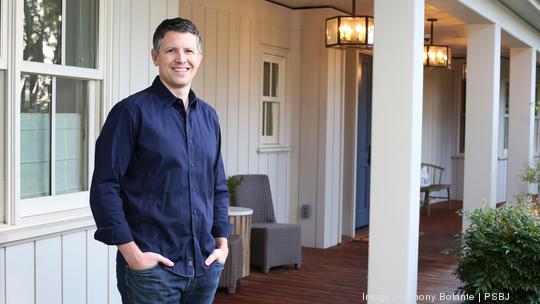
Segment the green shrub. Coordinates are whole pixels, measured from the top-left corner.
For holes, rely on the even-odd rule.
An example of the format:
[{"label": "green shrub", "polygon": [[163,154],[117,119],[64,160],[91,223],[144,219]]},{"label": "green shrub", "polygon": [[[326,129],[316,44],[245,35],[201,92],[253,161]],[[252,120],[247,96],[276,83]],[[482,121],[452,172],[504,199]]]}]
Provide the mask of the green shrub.
[{"label": "green shrub", "polygon": [[463,215],[471,219],[471,224],[462,237],[460,246],[456,249],[458,265],[456,272],[457,277],[463,282],[460,292],[475,296],[476,300],[480,299],[482,303],[497,303],[486,298],[485,293],[503,293],[510,296],[510,303],[540,303],[540,219],[536,208],[521,199],[518,203],[505,205],[495,209],[478,209],[466,211]]},{"label": "green shrub", "polygon": [[524,171],[522,175],[520,176],[522,181],[523,181],[530,184],[540,184],[540,161],[536,161],[535,165],[531,167],[527,164],[524,165]]},{"label": "green shrub", "polygon": [[241,184],[243,180],[243,176],[242,176],[238,178],[232,176],[228,176],[227,181],[228,190],[230,197],[230,205],[235,207],[236,203],[236,191],[237,187]]}]

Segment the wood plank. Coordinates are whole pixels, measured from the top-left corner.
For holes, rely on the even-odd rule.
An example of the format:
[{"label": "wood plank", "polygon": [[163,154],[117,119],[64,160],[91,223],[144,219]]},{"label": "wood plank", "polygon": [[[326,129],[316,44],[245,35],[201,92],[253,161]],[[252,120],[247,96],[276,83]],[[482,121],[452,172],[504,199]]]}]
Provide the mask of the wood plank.
[{"label": "wood plank", "polygon": [[180,4],[180,16],[183,18],[192,20],[192,4],[186,1],[181,1]]},{"label": "wood plank", "polygon": [[148,10],[149,6],[149,0],[132,0],[131,13],[131,49],[130,64],[131,68],[130,73],[130,93],[132,94],[141,90],[148,86],[148,55],[149,51],[148,48],[150,36],[148,28],[149,20],[149,14]]},{"label": "wood plank", "polygon": [[6,296],[6,282],[5,253],[5,248],[0,248],[0,304],[5,304]]},{"label": "wood plank", "polygon": [[180,16],[180,7],[178,2],[180,1],[176,0],[167,0],[167,18],[175,18]]},{"label": "wood plank", "polygon": [[117,288],[116,271],[116,259],[117,251],[116,246],[108,246],[108,288],[109,300],[108,304],[120,304],[122,303],[121,299],[120,294]]},{"label": "wood plank", "polygon": [[250,90],[249,121],[248,127],[249,129],[249,140],[248,145],[249,149],[248,154],[248,173],[255,174],[265,171],[259,169],[260,160],[258,159],[263,155],[256,152],[260,142],[261,115],[260,108],[262,102],[260,89],[262,85],[261,78],[261,69],[262,63],[260,42],[261,40],[261,23],[254,20],[251,23],[251,51]]},{"label": "wood plank", "polygon": [[[167,14],[169,10],[167,6],[167,0],[154,0],[149,6],[148,42],[146,56],[148,64],[148,86],[152,83],[155,77],[159,74],[158,67],[155,66],[151,58],[151,51],[150,51],[153,47],[153,35],[156,28],[164,19],[168,17]],[[158,3],[153,3],[157,1]]]},{"label": "wood plank", "polygon": [[288,183],[289,179],[288,158],[290,157],[290,153],[277,153],[277,179],[276,186],[277,192],[275,195],[277,202],[279,202],[278,209],[280,214],[281,222],[284,223],[290,223],[289,214],[289,209],[290,209],[288,197]]},{"label": "wood plank", "polygon": [[241,174],[248,173],[249,162],[247,161],[249,156],[249,144],[250,132],[254,132],[249,129],[250,101],[251,87],[250,83],[251,67],[251,60],[247,59],[251,57],[251,41],[252,37],[251,30],[251,19],[244,16],[241,17],[240,54],[241,61],[240,62],[239,92],[238,127],[238,167],[236,173]]},{"label": "wood plank", "polygon": [[[217,51],[215,89],[214,87],[215,96],[213,101],[206,101],[213,103],[218,114],[220,123],[222,141],[221,142],[221,152],[224,161],[228,159],[229,152],[228,147],[228,110],[228,85],[229,53],[229,17],[228,13],[219,11],[217,15],[217,46],[219,46],[219,53]],[[228,163],[225,162],[225,168],[228,168]]]},{"label": "wood plank", "polygon": [[[251,269],[250,275],[242,280],[234,295],[227,294],[221,290],[216,294],[215,304],[249,303],[254,304],[279,303],[317,304],[330,303],[367,303],[361,299],[367,291],[368,242],[363,242],[344,237],[341,244],[327,249],[303,248],[302,255],[302,266],[301,270],[295,270],[293,266],[285,266],[272,268],[269,274],[265,274],[255,267]],[[454,235],[461,231],[461,217],[456,215],[456,209],[448,210],[448,203],[442,203],[433,205],[431,217],[421,216],[420,230],[425,234],[419,238],[419,262],[418,295],[437,294],[442,293],[451,294],[459,287],[460,283],[452,273],[456,266],[455,259],[441,254],[442,250],[456,246]],[[461,207],[461,203],[454,201],[453,208]]]},{"label": "wood plank", "polygon": [[62,267],[63,289],[63,303],[86,303],[86,273],[87,275],[86,246],[87,242],[86,237],[86,231],[83,231],[62,236]]},{"label": "wood plank", "polygon": [[34,303],[35,294],[34,251],[34,242],[29,242],[18,245],[12,246],[6,248],[5,262],[6,268],[6,303],[21,304]]},{"label": "wood plank", "polygon": [[88,295],[87,304],[96,304],[107,303],[107,299],[108,295],[107,291],[108,275],[108,246],[100,242],[96,241],[93,237],[95,230],[87,230],[87,243],[88,285]]},{"label": "wood plank", "polygon": [[196,4],[192,4],[191,7],[192,14],[191,19],[195,24],[202,38],[203,58],[196,75],[192,81],[192,89],[197,95],[201,99],[205,100],[206,97],[204,92],[205,88],[205,83],[206,65],[207,67],[206,58],[208,56],[206,53],[207,42],[205,20],[206,16],[205,7]]},{"label": "wood plank", "polygon": [[130,0],[115,3],[120,3],[120,8],[119,12],[120,16],[120,30],[117,37],[120,45],[118,49],[123,51],[124,53],[120,52],[118,56],[118,61],[117,70],[119,71],[118,80],[118,100],[114,100],[115,103],[128,96],[131,94],[130,82],[131,74],[131,61],[132,53],[134,50],[131,39],[133,30],[131,26],[131,8],[132,4]]},{"label": "wood plank", "polygon": [[240,38],[241,29],[240,25],[241,21],[240,16],[229,14],[229,48],[228,52],[229,56],[228,75],[228,95],[227,118],[227,165],[226,169],[227,174],[231,175],[238,172],[239,156],[239,133],[240,129],[239,120],[239,94],[240,96],[239,88],[241,79],[240,68],[240,54],[242,51],[240,48]]},{"label": "wood plank", "polygon": [[218,52],[217,38],[218,26],[218,13],[216,9],[205,7],[205,36],[203,36],[204,46],[203,45],[205,56],[202,65],[204,65],[204,100],[209,104],[215,108],[216,104],[217,68],[218,60],[217,62]]},{"label": "wood plank", "polygon": [[36,265],[35,269],[36,283],[36,304],[58,303],[62,303],[62,241],[60,236],[37,241],[35,242],[35,261]]}]

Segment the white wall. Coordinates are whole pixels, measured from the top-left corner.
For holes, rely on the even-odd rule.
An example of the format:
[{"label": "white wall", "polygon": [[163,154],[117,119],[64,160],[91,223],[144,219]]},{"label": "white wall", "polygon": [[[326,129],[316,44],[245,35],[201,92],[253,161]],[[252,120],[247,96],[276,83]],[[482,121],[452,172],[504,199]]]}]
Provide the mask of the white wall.
[{"label": "white wall", "polygon": [[302,10],[302,55],[301,80],[300,130],[299,191],[298,201],[300,205],[310,205],[312,212],[312,216],[306,219],[302,218],[298,221],[302,226],[302,242],[304,246],[324,248],[338,244],[341,240],[342,192],[342,161],[343,131],[343,89],[344,53],[338,50],[324,48],[324,32],[325,18],[336,15],[335,11],[328,9]]},{"label": "white wall", "polygon": [[[197,95],[215,107],[220,118],[222,135],[222,152],[227,175],[257,173],[269,175],[277,222],[297,222],[297,205],[292,194],[297,192],[294,180],[291,175],[296,169],[291,167],[291,159],[298,159],[297,135],[291,130],[298,113],[299,89],[298,85],[299,37],[300,33],[295,27],[292,11],[264,1],[252,1],[248,2],[235,0],[213,1],[201,1],[181,0],[180,5],[180,16],[194,21],[200,30],[203,40],[203,62],[194,81],[193,88]],[[262,151],[260,142],[262,110],[260,97],[262,57],[263,52],[269,52],[286,57],[286,100],[282,108],[284,115],[280,143],[285,149],[269,152]]]},{"label": "white wall", "polygon": [[94,229],[85,230],[74,231],[20,243],[10,244],[0,249],[0,303],[24,304],[29,303],[43,304],[56,303],[93,303],[97,304],[108,303],[121,303],[115,287],[107,284],[115,277],[110,275],[114,269],[115,249],[93,240]]},{"label": "white wall", "polygon": [[[454,77],[455,71],[441,68],[424,68],[423,102],[422,129],[422,162],[430,163],[444,167],[445,169],[441,183],[451,183],[453,172],[451,157],[454,150],[454,142],[453,138],[454,126]],[[437,196],[446,196],[446,193],[434,194]],[[451,190],[451,197],[455,196],[453,187]]]}]

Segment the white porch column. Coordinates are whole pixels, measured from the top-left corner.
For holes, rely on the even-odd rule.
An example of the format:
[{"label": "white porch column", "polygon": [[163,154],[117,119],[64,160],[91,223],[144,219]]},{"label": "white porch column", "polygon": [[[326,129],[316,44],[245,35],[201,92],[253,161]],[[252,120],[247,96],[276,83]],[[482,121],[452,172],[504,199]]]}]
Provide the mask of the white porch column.
[{"label": "white porch column", "polygon": [[416,303],[418,252],[419,213],[419,181],[420,177],[423,77],[422,54],[423,50],[424,0],[378,0],[374,2],[375,38],[373,72],[372,145],[371,197],[368,279],[368,303]]},{"label": "white porch column", "polygon": [[[464,185],[463,204],[464,210],[481,208],[485,199],[488,206],[495,207],[496,203],[497,169],[498,153],[498,134],[500,67],[500,27],[495,24],[468,25],[467,65],[466,104],[465,151]],[[464,219],[463,224],[463,229],[469,226],[469,222]]]},{"label": "white porch column", "polygon": [[533,164],[534,144],[534,108],[536,76],[536,51],[532,48],[510,48],[510,72],[509,115],[508,150],[507,197],[507,202],[515,201],[517,195],[533,191],[536,193],[536,185],[528,185],[520,180],[520,176],[523,172],[524,164]]}]

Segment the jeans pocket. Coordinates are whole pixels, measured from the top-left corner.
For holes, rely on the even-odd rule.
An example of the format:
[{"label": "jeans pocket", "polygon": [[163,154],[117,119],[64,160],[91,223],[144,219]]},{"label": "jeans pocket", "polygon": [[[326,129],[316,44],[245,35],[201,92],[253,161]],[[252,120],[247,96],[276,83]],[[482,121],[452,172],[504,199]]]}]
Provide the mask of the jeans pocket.
[{"label": "jeans pocket", "polygon": [[139,269],[134,269],[126,265],[127,270],[133,273],[146,273],[151,272],[157,269],[160,265],[158,262],[156,265],[147,268]]}]

